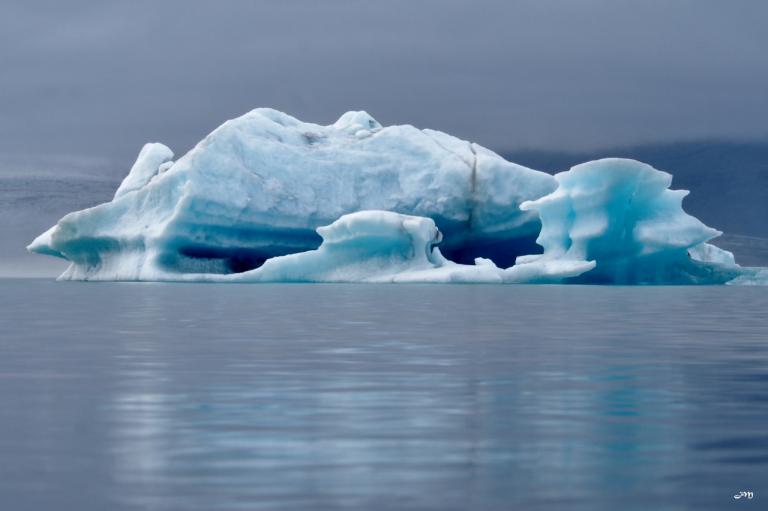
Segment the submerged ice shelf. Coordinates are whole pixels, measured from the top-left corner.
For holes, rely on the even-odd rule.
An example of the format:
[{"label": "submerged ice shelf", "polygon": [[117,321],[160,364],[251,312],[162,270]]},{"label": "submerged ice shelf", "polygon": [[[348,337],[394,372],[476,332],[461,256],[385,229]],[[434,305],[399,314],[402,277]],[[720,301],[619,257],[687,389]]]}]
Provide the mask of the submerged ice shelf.
[{"label": "submerged ice shelf", "polygon": [[66,258],[72,263],[60,278],[76,280],[139,280],[253,282],[444,282],[662,284],[764,283],[764,271],[737,266],[731,254],[706,242],[721,234],[682,211],[682,200],[687,192],[670,190],[671,175],[632,160],[608,159],[585,163],[554,177],[507,161],[487,149],[440,132],[405,126],[383,127],[365,112],[349,112],[329,127],[306,123],[272,109],[257,109],[218,128],[176,162],[172,151],[161,143],[147,144],[110,202],[69,214],[31,243],[30,251]]}]

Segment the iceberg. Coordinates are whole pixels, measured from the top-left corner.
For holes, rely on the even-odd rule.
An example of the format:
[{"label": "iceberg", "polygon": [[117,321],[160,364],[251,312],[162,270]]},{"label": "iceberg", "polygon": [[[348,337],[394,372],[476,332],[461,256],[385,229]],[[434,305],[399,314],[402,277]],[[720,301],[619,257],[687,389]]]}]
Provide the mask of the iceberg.
[{"label": "iceberg", "polygon": [[551,176],[507,161],[486,148],[439,132],[407,126],[383,127],[366,112],[348,112],[330,126],[305,123],[274,109],[256,109],[217,128],[185,155],[174,162],[172,150],[159,143],[145,146],[111,202],[67,215],[30,245],[29,250],[65,258],[73,263],[62,279],[152,280],[191,273],[238,273],[259,267],[269,258],[315,249],[322,241],[316,229],[350,213],[363,210],[381,210],[432,218],[444,234],[443,253],[458,262],[471,262],[477,257],[490,257],[503,266],[512,264],[516,256],[536,250],[535,239],[541,226],[536,213],[519,210],[520,203],[553,191],[557,183]]},{"label": "iceberg", "polygon": [[556,191],[536,200],[523,203],[520,208],[527,211],[537,211],[542,221],[542,229],[537,241],[544,249],[544,254],[518,257],[516,265],[522,267],[569,263],[595,266],[579,276],[563,275],[578,283],[635,284],[713,284],[724,283],[742,274],[732,254],[706,242],[722,234],[683,211],[682,200],[689,193],[684,190],[669,190],[673,176],[643,163],[628,159],[609,158],[577,165],[568,171],[554,175],[559,187]]},{"label": "iceberg", "polygon": [[670,189],[672,176],[637,161],[613,158],[588,162],[553,176],[511,163],[486,148],[437,131],[406,126],[382,126],[366,112],[348,112],[329,127],[303,122],[276,110],[256,109],[219,127],[177,161],[171,149],[160,143],[146,144],[110,202],[68,214],[29,245],[28,250],[71,261],[61,280],[121,280],[239,282],[452,282],[626,284],[765,284],[765,270],[739,267],[731,253],[708,243],[721,233],[684,212],[681,202],[688,192]]}]

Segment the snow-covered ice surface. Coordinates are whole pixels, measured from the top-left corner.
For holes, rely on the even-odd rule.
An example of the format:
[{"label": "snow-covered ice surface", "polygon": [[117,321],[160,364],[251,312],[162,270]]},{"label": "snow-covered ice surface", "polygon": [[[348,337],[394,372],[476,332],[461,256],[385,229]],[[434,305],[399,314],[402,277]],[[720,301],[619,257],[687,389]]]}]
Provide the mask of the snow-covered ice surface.
[{"label": "snow-covered ice surface", "polygon": [[633,160],[609,159],[585,163],[554,177],[507,161],[489,150],[443,133],[406,126],[383,127],[365,112],[349,112],[329,127],[306,123],[272,109],[257,109],[221,126],[174,163],[172,150],[160,143],[147,144],[111,202],[69,214],[31,243],[30,251],[61,257],[72,262],[60,279],[89,280],[151,280],[269,282],[442,282],[664,284],[764,283],[760,270],[739,267],[728,252],[706,243],[720,234],[683,211],[682,200],[687,192],[670,190],[671,176]]}]

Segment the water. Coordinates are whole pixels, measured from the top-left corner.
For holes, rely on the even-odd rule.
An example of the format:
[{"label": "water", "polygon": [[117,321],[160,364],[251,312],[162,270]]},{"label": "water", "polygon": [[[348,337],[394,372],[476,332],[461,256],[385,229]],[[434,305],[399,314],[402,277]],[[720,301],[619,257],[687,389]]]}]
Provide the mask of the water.
[{"label": "water", "polygon": [[[563,510],[764,508],[768,487],[768,288],[698,287],[632,288],[536,286],[83,284],[28,280],[1,280],[0,297],[0,510],[137,510],[424,509]],[[741,490],[754,492],[753,500],[732,498]]]}]

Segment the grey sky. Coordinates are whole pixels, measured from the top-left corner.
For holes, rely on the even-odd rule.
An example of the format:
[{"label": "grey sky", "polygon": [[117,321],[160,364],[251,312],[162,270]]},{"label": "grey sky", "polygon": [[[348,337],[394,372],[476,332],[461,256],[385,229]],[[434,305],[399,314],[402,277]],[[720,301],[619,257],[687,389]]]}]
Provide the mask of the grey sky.
[{"label": "grey sky", "polygon": [[632,143],[714,137],[742,139],[768,137],[768,1],[645,0],[641,1],[457,1],[453,0],[321,1],[66,1],[4,0],[0,6],[0,152],[7,154],[63,154],[105,157],[129,165],[144,141],[164,141],[179,155],[223,121],[258,106],[273,106],[310,122],[329,123],[348,109],[366,109],[384,124],[407,123],[443,130],[499,150],[523,147],[581,149]]}]

